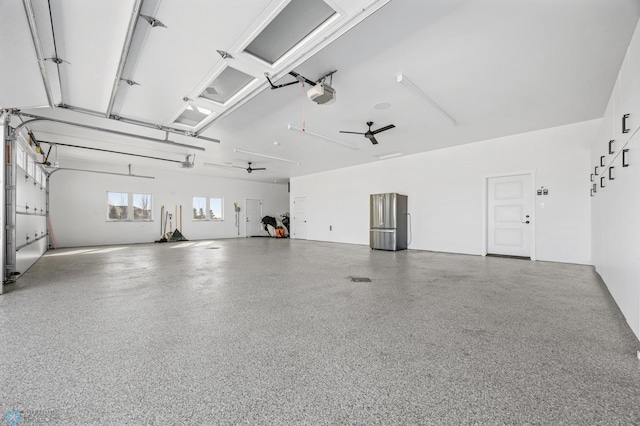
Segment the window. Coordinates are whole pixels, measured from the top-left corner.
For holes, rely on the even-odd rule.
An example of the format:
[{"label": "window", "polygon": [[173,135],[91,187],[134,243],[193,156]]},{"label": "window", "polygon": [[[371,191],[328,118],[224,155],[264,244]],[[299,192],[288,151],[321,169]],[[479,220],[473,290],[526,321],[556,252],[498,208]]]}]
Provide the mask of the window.
[{"label": "window", "polygon": [[209,210],[210,218],[212,219],[216,219],[223,220],[222,199],[218,198],[209,198]]},{"label": "window", "polygon": [[193,220],[223,220],[223,199],[219,198],[193,197]]},{"label": "window", "polygon": [[32,177],[35,176],[35,163],[33,159],[29,156],[27,156],[27,174]]},{"label": "window", "polygon": [[141,194],[121,192],[107,192],[108,204],[108,220],[113,221],[148,221],[152,220],[152,216],[151,212],[152,206],[152,198],[151,194]]},{"label": "window", "polygon": [[336,11],[334,10],[322,0],[297,0],[289,3],[256,37],[247,47],[244,51],[271,64],[273,64],[302,41],[325,22],[335,15]]},{"label": "window", "polygon": [[202,121],[211,115],[214,112],[204,107],[188,104],[183,112],[174,122],[180,124],[191,126],[196,126]]},{"label": "window", "polygon": [[21,168],[26,171],[25,160],[25,152],[23,148],[18,144],[16,144],[16,160],[17,166]]},{"label": "window", "polygon": [[134,220],[151,220],[151,194],[133,194]]},{"label": "window", "polygon": [[200,95],[202,97],[220,103],[224,103],[226,102],[248,84],[252,82],[254,78],[252,76],[228,66]]},{"label": "window", "polygon": [[126,220],[128,216],[128,194],[124,193],[108,192],[108,220]]}]

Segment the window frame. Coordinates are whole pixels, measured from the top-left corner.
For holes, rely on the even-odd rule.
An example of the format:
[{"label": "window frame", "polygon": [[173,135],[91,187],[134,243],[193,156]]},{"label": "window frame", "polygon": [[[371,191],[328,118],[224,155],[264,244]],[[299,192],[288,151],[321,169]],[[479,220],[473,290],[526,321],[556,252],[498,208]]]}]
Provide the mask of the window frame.
[{"label": "window frame", "polygon": [[[106,218],[107,222],[153,222],[153,194],[149,193],[136,192],[114,191],[107,190],[107,201]],[[126,217],[119,219],[110,217],[110,194],[126,194],[127,208]],[[135,218],[135,208],[134,201],[135,197],[140,195],[145,195],[149,196],[149,208],[147,209],[149,212],[149,218]]]},{"label": "window frame", "polygon": [[16,143],[16,165],[26,173],[27,171],[26,162],[26,158],[28,154],[26,152],[20,143]]},{"label": "window frame", "polygon": [[[204,218],[196,218],[192,211],[192,218],[191,218],[193,222],[208,222],[206,221],[217,222],[224,221],[224,197],[202,196],[192,196],[192,209],[195,209],[194,205],[196,199],[205,199]],[[211,217],[212,212],[211,205],[211,200],[220,200],[220,211],[221,217]]]}]

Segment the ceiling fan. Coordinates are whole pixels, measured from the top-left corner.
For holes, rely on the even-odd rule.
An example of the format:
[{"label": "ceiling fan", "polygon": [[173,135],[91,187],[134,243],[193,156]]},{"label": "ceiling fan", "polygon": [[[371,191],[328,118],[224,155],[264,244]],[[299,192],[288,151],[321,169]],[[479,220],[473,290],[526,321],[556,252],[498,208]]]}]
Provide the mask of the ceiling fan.
[{"label": "ceiling fan", "polygon": [[265,168],[251,168],[252,162],[248,162],[248,166],[246,170],[249,173],[253,173],[251,172],[255,171],[268,170]]},{"label": "ceiling fan", "polygon": [[374,135],[387,130],[391,129],[395,127],[395,125],[391,124],[382,128],[375,130],[371,131],[371,127],[374,123],[370,121],[366,123],[369,127],[368,131],[364,133],[360,132],[344,131],[340,131],[340,133],[346,133],[364,135],[364,137],[370,140],[372,144],[378,144],[378,141],[376,140]]},{"label": "ceiling fan", "polygon": [[255,168],[251,167],[252,163],[253,162],[246,162],[248,163],[248,167],[246,168],[242,166],[238,166],[234,165],[226,164],[204,163],[205,166],[216,167],[224,168],[239,169],[245,170],[249,173],[251,173],[254,171],[259,171],[268,170],[265,168]]}]

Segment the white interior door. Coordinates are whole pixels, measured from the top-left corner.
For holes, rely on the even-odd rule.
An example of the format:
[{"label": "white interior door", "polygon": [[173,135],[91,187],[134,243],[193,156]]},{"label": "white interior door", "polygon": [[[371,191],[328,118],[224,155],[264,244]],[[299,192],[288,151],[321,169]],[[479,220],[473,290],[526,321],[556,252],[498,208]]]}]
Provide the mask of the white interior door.
[{"label": "white interior door", "polygon": [[249,237],[262,235],[262,227],[261,223],[262,217],[262,201],[257,199],[245,199],[246,211],[245,234],[248,238]]},{"label": "white interior door", "polygon": [[296,197],[294,200],[293,228],[293,237],[297,239],[307,239],[307,226],[306,203],[306,197]]},{"label": "white interior door", "polygon": [[526,174],[503,177],[488,178],[488,224],[487,253],[492,254],[531,257],[532,250],[533,192],[531,175]]}]

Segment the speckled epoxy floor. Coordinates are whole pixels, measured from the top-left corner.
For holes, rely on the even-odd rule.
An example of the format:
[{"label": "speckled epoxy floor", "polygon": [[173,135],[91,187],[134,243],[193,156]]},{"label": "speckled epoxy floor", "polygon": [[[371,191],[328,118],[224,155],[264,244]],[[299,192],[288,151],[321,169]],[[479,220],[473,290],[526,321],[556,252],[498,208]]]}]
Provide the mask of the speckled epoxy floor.
[{"label": "speckled epoxy floor", "polygon": [[[0,421],[8,410],[19,410],[26,424],[47,421],[51,424],[311,424],[640,424],[640,363],[635,355],[640,346],[591,267],[416,251],[384,252],[361,246],[262,238],[221,240],[182,246],[175,244],[134,245],[118,250],[58,250],[43,258],[0,297]],[[370,277],[372,283],[352,283],[349,277]]]}]

